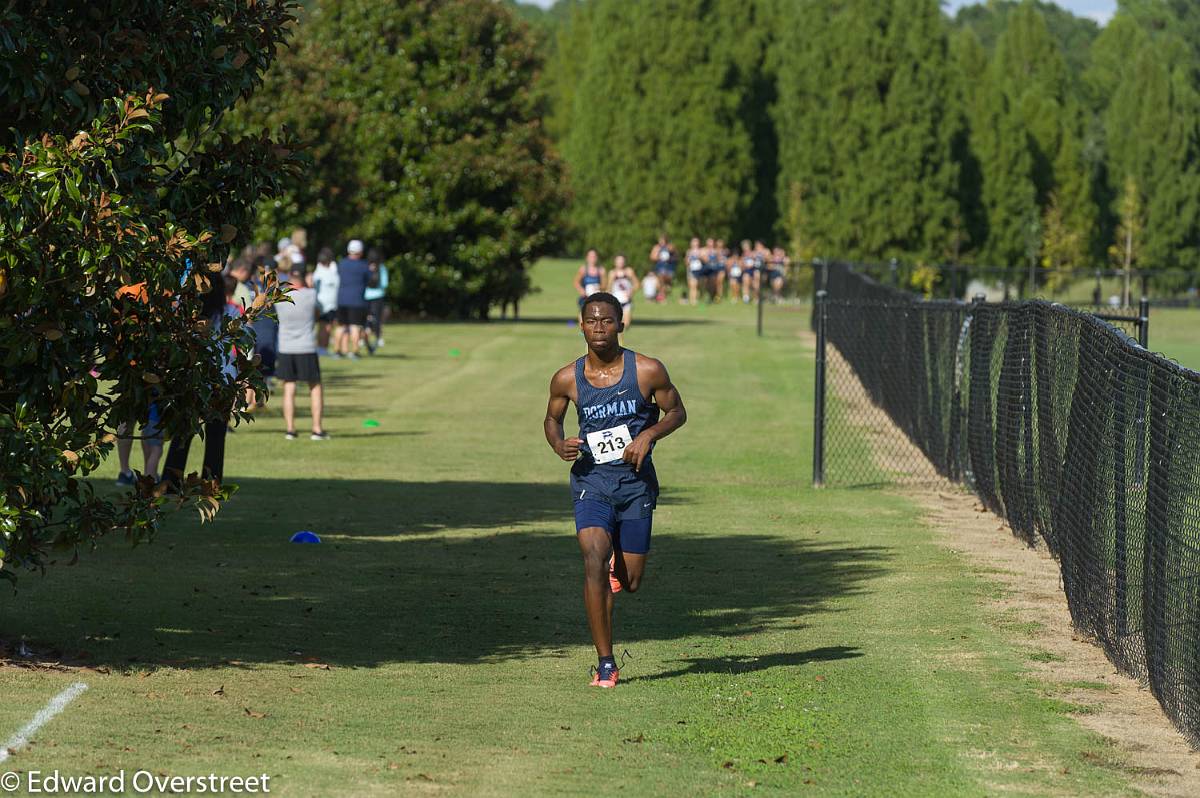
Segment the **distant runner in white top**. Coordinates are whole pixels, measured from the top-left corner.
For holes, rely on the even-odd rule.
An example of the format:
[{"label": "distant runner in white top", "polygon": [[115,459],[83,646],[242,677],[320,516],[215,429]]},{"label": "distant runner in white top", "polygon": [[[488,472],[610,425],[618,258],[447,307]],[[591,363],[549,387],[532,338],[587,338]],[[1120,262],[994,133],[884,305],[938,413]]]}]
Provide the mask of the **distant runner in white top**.
[{"label": "distant runner in white top", "polygon": [[606,290],[618,299],[622,308],[622,321],[625,332],[629,328],[632,318],[632,300],[639,286],[638,277],[632,268],[628,267],[625,255],[615,255],[613,262],[613,267],[608,274]]}]

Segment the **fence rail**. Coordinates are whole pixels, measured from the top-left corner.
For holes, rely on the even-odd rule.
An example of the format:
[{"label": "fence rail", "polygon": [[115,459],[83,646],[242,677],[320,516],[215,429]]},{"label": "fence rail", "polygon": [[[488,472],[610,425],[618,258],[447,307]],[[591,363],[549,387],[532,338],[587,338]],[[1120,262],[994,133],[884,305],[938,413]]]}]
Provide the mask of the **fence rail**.
[{"label": "fence rail", "polygon": [[1146,680],[1165,711],[1193,744],[1200,744],[1200,375],[1147,351],[1135,338],[1094,315],[1040,300],[997,303],[923,300],[865,277],[845,265],[831,264],[814,307],[820,382],[818,433],[823,459],[814,458],[814,475],[830,485],[882,484],[937,478],[965,484],[1025,542],[1043,541],[1059,563],[1072,618],[1078,629],[1095,638],[1119,669]]}]

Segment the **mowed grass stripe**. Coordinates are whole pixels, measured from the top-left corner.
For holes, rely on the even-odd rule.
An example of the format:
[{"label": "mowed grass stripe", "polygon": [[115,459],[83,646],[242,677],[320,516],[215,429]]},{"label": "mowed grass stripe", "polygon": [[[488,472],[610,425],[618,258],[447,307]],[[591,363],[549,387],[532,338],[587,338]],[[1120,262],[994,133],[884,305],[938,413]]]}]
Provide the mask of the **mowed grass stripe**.
[{"label": "mowed grass stripe", "polygon": [[[178,517],[154,545],[132,550],[113,540],[72,568],[22,580],[20,593],[0,606],[0,630],[88,655],[111,673],[88,673],[91,690],[12,762],[16,767],[98,772],[147,766],[169,772],[273,773],[272,790],[284,795],[467,794],[793,794],[981,795],[1002,789],[1033,794],[1123,794],[1123,777],[1081,757],[1098,746],[1025,671],[1022,650],[982,604],[997,588],[935,542],[910,502],[888,493],[809,489],[812,354],[798,337],[809,317],[796,308],[767,308],[767,336],[755,337],[753,307],[638,306],[628,345],[665,360],[682,391],[692,420],[655,452],[664,489],[645,589],[617,600],[618,649],[631,650],[621,688],[602,692],[584,687],[592,653],[583,617],[565,469],[542,441],[541,422],[550,375],[582,351],[570,289],[571,263],[545,262],[533,274],[544,291],[527,301],[522,323],[392,325],[381,357],[355,363],[327,361],[333,442],[285,441],[274,410],[230,438],[228,472],[243,489],[209,526]],[[14,729],[77,674],[0,670],[0,721]],[[320,546],[289,546],[288,535],[310,528],[327,538]]]}]

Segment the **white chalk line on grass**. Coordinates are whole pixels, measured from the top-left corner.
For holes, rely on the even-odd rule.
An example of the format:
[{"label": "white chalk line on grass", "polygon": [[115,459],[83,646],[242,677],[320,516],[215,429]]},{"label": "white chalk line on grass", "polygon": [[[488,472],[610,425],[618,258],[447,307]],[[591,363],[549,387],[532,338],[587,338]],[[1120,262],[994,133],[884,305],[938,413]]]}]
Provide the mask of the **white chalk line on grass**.
[{"label": "white chalk line on grass", "polygon": [[4,762],[14,752],[28,743],[30,737],[34,734],[44,725],[64,710],[67,705],[86,690],[88,686],[80,681],[65,689],[56,696],[41,710],[34,717],[28,724],[19,731],[0,748],[0,763]]}]

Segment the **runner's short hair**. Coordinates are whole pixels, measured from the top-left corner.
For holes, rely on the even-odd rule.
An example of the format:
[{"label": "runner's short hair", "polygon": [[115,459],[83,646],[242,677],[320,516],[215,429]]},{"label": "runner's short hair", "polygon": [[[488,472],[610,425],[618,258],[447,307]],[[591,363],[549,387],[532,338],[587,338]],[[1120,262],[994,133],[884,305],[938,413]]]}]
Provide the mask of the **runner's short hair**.
[{"label": "runner's short hair", "polygon": [[613,294],[606,292],[596,292],[589,295],[585,300],[581,309],[581,319],[587,306],[594,303],[607,303],[613,307],[616,319],[620,321],[622,317],[622,307],[620,302]]}]

